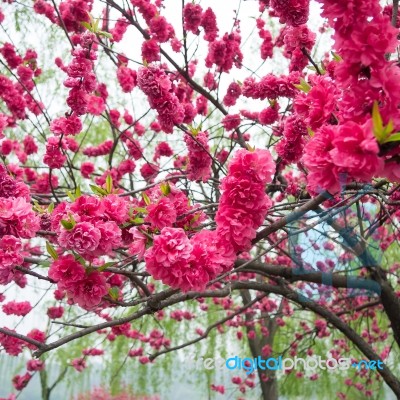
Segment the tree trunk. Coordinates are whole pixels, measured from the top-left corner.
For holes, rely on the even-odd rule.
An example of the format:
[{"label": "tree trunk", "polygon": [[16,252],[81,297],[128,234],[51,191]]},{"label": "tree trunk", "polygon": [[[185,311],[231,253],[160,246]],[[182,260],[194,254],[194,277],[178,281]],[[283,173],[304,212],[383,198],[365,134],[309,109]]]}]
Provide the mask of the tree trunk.
[{"label": "tree trunk", "polygon": [[[263,400],[278,400],[279,397],[278,392],[278,386],[276,376],[276,371],[267,369],[265,370],[257,369]],[[262,348],[268,344],[272,348],[274,337],[276,332],[277,326],[274,320],[269,318],[265,318],[264,326],[269,329],[269,334],[266,338],[265,336],[259,337],[256,335],[254,339],[250,339],[248,335],[247,336],[250,348],[253,358],[262,357]],[[244,304],[248,304],[251,300],[251,296],[249,290],[241,290],[242,299]],[[246,326],[247,333],[255,331],[253,326]],[[248,314],[246,314],[246,321],[251,323],[252,317]],[[265,381],[265,375],[269,378]]]},{"label": "tree trunk", "polygon": [[40,380],[42,392],[42,400],[50,400],[50,392],[49,388],[47,384],[47,373],[45,369],[44,368],[41,372],[40,370]]}]

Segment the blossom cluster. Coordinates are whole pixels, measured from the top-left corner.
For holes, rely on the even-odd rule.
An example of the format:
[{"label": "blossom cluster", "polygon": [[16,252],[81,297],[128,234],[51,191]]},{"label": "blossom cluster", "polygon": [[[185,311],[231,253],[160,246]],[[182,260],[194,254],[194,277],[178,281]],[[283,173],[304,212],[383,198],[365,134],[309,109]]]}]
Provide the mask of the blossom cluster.
[{"label": "blossom cluster", "polygon": [[[397,88],[399,88],[399,68],[385,56],[393,51],[397,43],[397,30],[392,26],[389,18],[381,13],[380,3],[372,0],[365,2],[355,2],[352,10],[347,9],[347,2],[324,1],[323,14],[334,28],[335,49],[341,57],[335,62],[330,64],[328,69],[330,77],[335,77],[335,83],[328,77],[318,77],[311,80],[311,91],[295,98],[295,110],[315,133],[305,148],[304,163],[309,170],[308,187],[314,194],[325,189],[333,193],[349,181],[369,182],[373,177],[383,176],[396,181],[400,176],[400,168],[395,160],[398,153],[397,149],[382,151],[381,143],[389,137],[381,137],[383,127],[391,123],[393,128],[384,135],[389,136],[400,129],[400,114],[398,110],[400,99]],[[382,120],[382,128],[376,125],[377,118]]]},{"label": "blossom cluster", "polygon": [[29,189],[25,183],[10,176],[5,166],[0,164],[0,284],[4,285],[9,283],[14,279],[18,277],[18,273],[14,268],[23,264],[23,256],[21,239],[28,239],[35,236],[40,227],[40,221],[29,202],[30,198]]},{"label": "blossom cluster", "polygon": [[74,256],[70,254],[60,257],[52,263],[48,273],[50,278],[57,283],[58,289],[66,292],[68,298],[83,308],[87,309],[91,309],[97,306],[108,292],[109,287],[105,275],[97,271],[92,271],[86,270],[84,266],[79,262],[75,260]]},{"label": "blossom cluster", "polygon": [[[238,252],[246,251],[251,248],[251,242],[255,237],[257,230],[262,223],[272,202],[265,193],[265,185],[270,182],[275,169],[275,165],[268,150],[256,150],[252,152],[245,150],[239,150],[229,165],[228,176],[222,180],[221,188],[223,192],[216,217],[217,229],[213,231],[203,230],[193,235],[190,239],[182,228],[163,226],[159,235],[154,236],[152,247],[145,251],[146,237],[139,232],[135,232],[138,243],[142,243],[140,255],[146,260],[146,267],[153,277],[173,287],[179,288],[184,291],[193,290],[203,290],[210,281],[223,271],[229,270]],[[168,212],[168,207],[163,205],[163,211],[160,215],[168,218],[169,226],[175,217],[173,212]],[[140,252],[136,242],[134,252]]]},{"label": "blossom cluster", "polygon": [[218,210],[215,219],[217,226],[217,235],[219,243],[225,248],[231,247],[235,253],[239,252],[248,251],[251,247],[251,242],[255,238],[257,230],[264,220],[265,214],[272,203],[265,191],[266,184],[270,182],[275,171],[275,165],[269,150],[257,150],[253,151],[239,150],[235,155],[229,165],[227,177],[222,180],[221,185],[222,194]]},{"label": "blossom cluster", "polygon": [[188,149],[188,155],[187,174],[189,179],[195,181],[201,181],[205,182],[210,178],[211,174],[212,157],[209,152],[208,136],[208,132],[200,132],[194,135],[187,134],[184,139]]},{"label": "blossom cluster", "polygon": [[19,55],[14,46],[10,43],[5,43],[0,49],[0,53],[4,58],[7,66],[13,75],[17,77],[17,82],[13,82],[7,75],[0,74],[0,98],[5,104],[10,114],[6,114],[0,113],[0,140],[3,136],[3,130],[8,127],[13,127],[16,121],[26,119],[28,111],[32,112],[35,116],[41,114],[44,106],[41,102],[37,100],[33,94],[34,84],[33,78],[40,76],[42,72],[37,63],[37,54],[33,49],[28,49],[23,57]]},{"label": "blossom cluster", "polygon": [[158,119],[163,131],[167,133],[172,133],[174,126],[183,122],[185,113],[184,109],[178,98],[174,93],[172,83],[170,79],[162,69],[159,66],[151,65],[150,66],[140,68],[137,74],[137,83],[140,89],[147,95],[151,108],[155,109],[158,113]]},{"label": "blossom cluster", "polygon": [[102,198],[95,196],[83,195],[79,197],[72,203],[62,202],[56,207],[51,215],[51,226],[53,231],[57,233],[57,242],[64,250],[72,250],[88,260],[101,256],[112,254],[113,249],[118,248],[121,244],[121,230],[118,225],[126,221],[128,214],[128,204],[125,199],[113,194],[110,194]]},{"label": "blossom cluster", "polygon": [[76,115],[84,115],[87,111],[88,99],[88,95],[96,89],[96,78],[93,69],[93,62],[97,57],[95,52],[96,46],[94,34],[88,31],[84,33],[77,36],[77,41],[80,46],[72,51],[73,58],[70,64],[64,69],[68,76],[68,78],[63,82],[65,87],[70,88],[69,95],[67,99],[67,104]]}]

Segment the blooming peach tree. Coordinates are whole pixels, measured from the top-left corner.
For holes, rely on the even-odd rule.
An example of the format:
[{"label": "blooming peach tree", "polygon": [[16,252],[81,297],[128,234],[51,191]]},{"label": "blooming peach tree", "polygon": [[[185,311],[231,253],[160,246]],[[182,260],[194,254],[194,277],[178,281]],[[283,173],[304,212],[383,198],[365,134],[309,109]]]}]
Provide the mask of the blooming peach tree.
[{"label": "blooming peach tree", "polygon": [[[70,367],[82,372],[89,357],[105,356],[103,346],[89,347],[68,363],[54,383],[47,381],[45,357],[61,348],[99,335],[111,343],[119,336],[135,346],[125,353],[142,364],[157,363],[157,358],[202,341],[214,333],[234,335],[228,340],[245,348],[249,357],[315,355],[320,343],[334,360],[346,357],[378,361],[384,366],[374,371],[354,370],[345,374],[330,394],[344,400],[356,394],[371,398],[386,387],[400,399],[400,381],[395,372],[400,342],[400,305],[398,249],[400,158],[400,85],[398,0],[384,5],[377,0],[271,0],[237,1],[227,22],[225,8],[212,2],[157,0],[40,0],[15,2],[9,0],[0,5],[0,276],[2,311],[6,316],[0,330],[0,349],[11,356],[30,355],[25,372],[12,378],[16,391],[22,391],[37,372],[41,376],[43,399],[47,399]],[[322,374],[288,370],[283,377],[273,370],[260,370],[232,377],[232,394],[238,398],[250,390],[261,392],[264,399],[278,399],[279,381],[301,382],[323,379]],[[182,337],[167,336],[162,327],[167,321],[193,320]],[[36,309],[46,316],[47,326],[35,326],[37,319],[29,319]],[[216,393],[226,394],[226,386],[217,380],[209,385]],[[143,333],[140,324],[155,317],[158,325]],[[201,316],[216,311],[220,317],[210,324]],[[32,287],[44,294],[38,302],[32,297]]]}]

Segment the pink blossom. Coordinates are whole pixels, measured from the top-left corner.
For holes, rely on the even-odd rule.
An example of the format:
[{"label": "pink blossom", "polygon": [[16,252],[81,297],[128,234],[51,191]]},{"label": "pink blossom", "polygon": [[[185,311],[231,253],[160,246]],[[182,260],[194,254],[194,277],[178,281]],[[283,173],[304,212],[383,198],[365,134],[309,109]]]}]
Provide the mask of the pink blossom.
[{"label": "pink blossom", "polygon": [[258,149],[252,152],[242,149],[237,151],[234,158],[229,165],[228,170],[228,174],[238,177],[245,175],[250,176],[258,182],[270,182],[275,172],[275,164],[269,151],[265,149],[265,150]]},{"label": "pink blossom", "polygon": [[100,232],[101,237],[99,243],[97,250],[92,254],[96,256],[106,255],[111,255],[113,249],[120,247],[122,243],[121,238],[121,230],[118,226],[115,221],[108,221],[104,222],[98,222],[96,226]]},{"label": "pink blossom", "polygon": [[81,173],[83,177],[89,179],[91,174],[94,172],[94,167],[93,163],[89,162],[83,162],[81,165]]},{"label": "pink blossom", "polygon": [[80,222],[75,225],[71,230],[62,229],[60,235],[58,239],[59,244],[66,249],[74,250],[83,255],[88,255],[93,253],[97,249],[101,237],[101,233],[97,227],[92,224],[88,222]]},{"label": "pink blossom", "polygon": [[129,232],[132,236],[132,242],[130,246],[129,247],[129,254],[136,255],[139,261],[141,261],[144,259],[144,255],[146,250],[147,238],[142,232],[140,232],[138,228],[134,227],[129,230]]},{"label": "pink blossom", "polygon": [[62,317],[64,312],[64,308],[61,306],[57,307],[49,307],[47,311],[47,315],[48,315],[50,319],[55,319],[60,318]]},{"label": "pink blossom", "polygon": [[108,293],[109,285],[107,284],[105,276],[97,271],[94,271],[84,276],[83,279],[68,287],[67,290],[68,297],[69,297],[76,303],[83,308],[87,309],[91,309],[98,305],[101,301],[103,296],[104,296]]},{"label": "pink blossom", "polygon": [[[26,344],[25,342],[19,339],[4,333],[0,333],[0,343],[6,352],[8,354],[12,356],[18,356],[23,350]],[[2,328],[10,331],[16,333],[15,330],[8,329],[7,327]]]},{"label": "pink blossom", "polygon": [[32,308],[31,304],[27,301],[21,302],[12,301],[5,304],[3,304],[2,309],[5,314],[10,315],[24,316],[28,314],[32,309]]},{"label": "pink blossom", "polygon": [[105,100],[101,97],[94,95],[89,95],[88,97],[87,112],[91,114],[96,116],[100,115],[105,111],[106,107]]},{"label": "pink blossom", "polygon": [[154,155],[153,160],[156,161],[162,156],[170,157],[173,155],[173,151],[167,142],[160,142],[157,146]]},{"label": "pink blossom", "polygon": [[85,270],[83,266],[70,254],[63,256],[61,256],[51,264],[48,274],[51,279],[58,283],[58,289],[62,290],[75,285],[81,280],[85,278]]},{"label": "pink blossom", "polygon": [[14,236],[4,235],[0,240],[0,284],[4,285],[10,283],[14,276],[14,267],[23,263],[23,258],[21,254],[21,241]]},{"label": "pink blossom", "polygon": [[84,358],[77,358],[73,360],[72,359],[71,365],[79,372],[81,372],[87,367],[86,362]]},{"label": "pink blossom", "polygon": [[326,126],[319,130],[308,143],[305,148],[303,159],[304,163],[309,170],[309,173],[307,179],[310,190],[315,193],[327,190],[332,193],[335,193],[340,188],[339,181],[339,170],[333,162],[330,153],[333,149],[333,140],[336,134],[335,128]]},{"label": "pink blossom", "polygon": [[103,218],[105,217],[119,224],[125,222],[128,217],[128,212],[129,204],[124,198],[114,194],[110,194],[102,198],[102,203],[104,207],[103,212]]},{"label": "pink blossom", "polygon": [[60,169],[64,164],[67,158],[61,151],[61,149],[65,149],[65,144],[59,139],[55,137],[51,137],[47,139],[46,149],[46,153],[43,158],[43,162],[51,168],[54,169]]},{"label": "pink blossom", "polygon": [[143,43],[141,48],[142,54],[142,58],[148,62],[148,63],[153,62],[160,61],[160,48],[156,40],[155,39],[151,39],[144,42]]},{"label": "pink blossom", "polygon": [[0,237],[4,235],[11,235],[22,238],[33,238],[40,227],[40,220],[32,210],[32,206],[23,197],[13,198],[0,198]]},{"label": "pink blossom", "polygon": [[87,348],[82,351],[82,354],[88,356],[99,356],[104,354],[104,350],[95,348]]},{"label": "pink blossom", "polygon": [[202,8],[200,5],[191,3],[186,3],[183,11],[184,21],[184,29],[193,33],[197,35],[201,32],[199,32],[199,27],[201,23],[202,19]]},{"label": "pink blossom", "polygon": [[112,40],[115,42],[120,42],[122,39],[129,25],[129,22],[124,18],[118,18],[118,19],[114,27],[110,31],[110,32],[112,36]]},{"label": "pink blossom", "polygon": [[32,377],[32,375],[27,372],[23,375],[16,375],[12,380],[14,388],[19,391],[23,390],[27,385]]},{"label": "pink blossom", "polygon": [[259,113],[258,118],[258,119],[261,124],[268,125],[272,124],[278,120],[279,116],[279,107],[280,106],[277,105],[266,108]]},{"label": "pink blossom", "polygon": [[[255,185],[251,178],[244,177],[238,181],[234,176],[229,175],[225,178],[224,178],[220,187],[224,194],[229,200],[231,206],[239,210],[247,210],[250,212],[253,210],[259,210],[261,214],[266,211],[271,205],[271,202],[269,198],[265,196],[265,189],[260,185]],[[255,224],[259,226],[259,221]]]},{"label": "pink blossom", "polygon": [[161,230],[161,234],[155,237],[153,247],[148,250],[145,255],[145,259],[149,270],[153,269],[154,263],[162,264],[167,268],[180,261],[186,262],[190,257],[192,247],[183,229],[166,227]]},{"label": "pink blossom", "polygon": [[242,92],[241,93],[241,88],[239,84],[236,82],[232,82],[228,87],[227,92],[223,99],[223,103],[227,106],[231,106],[235,105],[237,100],[240,96]]},{"label": "pink blossom", "polygon": [[22,63],[22,59],[17,53],[14,46],[10,43],[4,43],[4,44],[0,49],[0,53],[5,59],[8,65],[11,69],[15,69],[18,65]]},{"label": "pink blossom", "polygon": [[25,136],[24,141],[23,139],[24,150],[27,155],[29,155],[37,153],[38,149],[38,147],[33,137],[31,136]]},{"label": "pink blossom", "polygon": [[32,359],[27,362],[27,370],[32,372],[35,371],[42,371],[45,367],[44,361],[36,359]]},{"label": "pink blossom", "polygon": [[365,182],[369,182],[373,176],[381,171],[383,166],[383,160],[378,155],[379,151],[379,147],[372,131],[372,123],[367,123],[361,126],[353,122],[349,121],[339,127],[333,141],[334,148],[330,152],[333,163],[344,172],[349,174],[354,178]]},{"label": "pink blossom", "polygon": [[363,65],[368,66],[372,64],[382,65],[385,61],[384,54],[393,52],[397,44],[397,30],[391,26],[389,19],[385,16],[376,16],[373,20],[367,23],[358,24],[352,33],[350,40],[346,40],[345,42],[337,40],[336,46],[340,47],[344,44],[345,48],[345,55],[343,54],[348,62],[353,63],[361,62]]},{"label": "pink blossom", "polygon": [[4,197],[7,198],[12,197],[18,197],[16,196],[15,196],[16,188],[16,181],[12,177],[5,173],[0,173],[0,197]]},{"label": "pink blossom", "polygon": [[96,219],[103,216],[105,208],[105,203],[99,198],[95,196],[83,195],[80,196],[70,205],[69,210],[74,213],[78,214],[86,220],[91,220]]},{"label": "pink blossom", "polygon": [[189,134],[185,135],[184,139],[187,146],[189,152],[188,157],[187,173],[189,179],[195,181],[201,181],[205,182],[209,179],[211,175],[211,171],[212,159],[209,153],[208,134],[207,132],[200,132],[193,136]]},{"label": "pink blossom", "polygon": [[141,167],[140,172],[143,178],[148,182],[154,182],[154,180],[158,174],[159,168],[156,164],[146,163]]},{"label": "pink blossom", "polygon": [[[46,339],[46,334],[42,331],[38,329],[32,329],[27,335],[27,337],[42,343],[45,343]],[[28,343],[27,346],[28,347],[33,350],[36,350],[38,346],[31,344]]]},{"label": "pink blossom", "polygon": [[279,17],[279,22],[284,23],[295,26],[301,25],[306,23],[308,19],[309,13],[309,0],[271,0],[271,6]]},{"label": "pink blossom", "polygon": [[140,68],[138,72],[138,86],[148,97],[151,107],[157,110],[158,114],[158,118],[162,129],[167,133],[172,133],[174,125],[182,123],[184,118],[184,109],[175,94],[171,92],[171,82],[165,73],[162,69],[154,66],[150,66],[145,68]]},{"label": "pink blossom", "polygon": [[122,176],[126,174],[131,174],[135,171],[136,165],[134,161],[130,159],[126,159],[128,160],[123,160],[120,164],[117,169],[119,174]]},{"label": "pink blossom", "polygon": [[203,13],[201,21],[201,26],[203,27],[204,31],[204,40],[208,41],[209,42],[213,42],[217,37],[218,33],[218,29],[216,20],[216,16],[211,8],[207,8]]},{"label": "pink blossom", "polygon": [[136,71],[133,70],[128,67],[124,66],[122,66],[118,68],[117,73],[117,78],[120,85],[123,91],[123,92],[128,93],[132,91],[136,85],[137,75]]},{"label": "pink blossom", "polygon": [[75,135],[81,132],[82,128],[82,124],[80,118],[74,114],[68,117],[61,117],[53,120],[50,126],[50,130],[56,135]]},{"label": "pink blossom", "polygon": [[113,140],[109,139],[97,146],[90,146],[86,148],[83,150],[83,154],[89,156],[100,156],[108,154],[111,150],[113,146]]},{"label": "pink blossom", "polygon": [[313,85],[311,89],[307,94],[302,93],[297,96],[296,97],[294,105],[295,110],[304,120],[305,124],[313,130],[317,129],[330,119],[333,112],[336,106],[337,96],[338,92],[332,80],[324,77],[317,77],[313,79]]},{"label": "pink blossom", "polygon": [[162,197],[158,202],[154,204],[150,204],[147,208],[148,214],[146,215],[145,222],[149,222],[153,228],[162,229],[166,227],[170,227],[176,220],[177,216],[176,211],[168,197]]},{"label": "pink blossom", "polygon": [[164,43],[166,42],[175,35],[172,25],[168,23],[164,16],[156,15],[151,19],[149,24],[150,32],[155,39],[160,43]]}]

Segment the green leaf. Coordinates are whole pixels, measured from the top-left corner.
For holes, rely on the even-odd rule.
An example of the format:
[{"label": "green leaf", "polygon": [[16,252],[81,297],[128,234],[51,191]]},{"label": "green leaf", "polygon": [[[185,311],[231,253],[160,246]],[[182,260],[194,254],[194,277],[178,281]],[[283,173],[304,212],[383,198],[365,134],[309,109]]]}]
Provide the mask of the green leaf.
[{"label": "green leaf", "polygon": [[166,196],[169,194],[170,194],[171,190],[170,186],[168,182],[163,182],[162,184],[161,182],[160,188],[163,195]]},{"label": "green leaf", "polygon": [[41,262],[40,262],[39,266],[42,268],[49,268],[51,264],[49,261],[43,261]]},{"label": "green leaf", "polygon": [[98,34],[107,38],[112,39],[113,39],[113,35],[111,33],[103,31],[99,31]]},{"label": "green leaf", "polygon": [[119,291],[118,287],[111,287],[108,292],[110,296],[113,300],[118,300],[119,296]]},{"label": "green leaf", "polygon": [[81,190],[80,186],[77,186],[76,190],[75,191],[75,198],[79,198],[81,195]]},{"label": "green leaf", "polygon": [[252,146],[248,143],[246,143],[246,148],[249,152],[253,152],[255,151],[255,147]]},{"label": "green leaf", "polygon": [[98,17],[94,22],[94,27],[93,25],[94,31],[94,32],[98,32],[99,28],[99,24],[100,20]]},{"label": "green leaf", "polygon": [[107,191],[100,187],[93,185],[89,185],[93,193],[98,195],[103,196],[108,194]]},{"label": "green leaf", "polygon": [[74,226],[74,224],[72,222],[68,221],[62,219],[60,222],[64,228],[68,230],[72,230]]},{"label": "green leaf", "polygon": [[308,93],[311,89],[311,87],[305,80],[301,78],[300,80],[300,84],[293,84],[293,86],[302,91],[306,93]]},{"label": "green leaf", "polygon": [[400,132],[396,132],[398,133],[395,133],[384,140],[383,143],[395,142],[400,141]]},{"label": "green leaf", "polygon": [[84,267],[86,267],[86,262],[84,258],[78,254],[74,252],[74,256],[76,261],[77,261]]},{"label": "green leaf", "polygon": [[146,205],[150,205],[151,203],[151,201],[147,194],[144,191],[142,194],[142,197]]},{"label": "green leaf", "polygon": [[[379,110],[378,102],[374,101],[372,112],[373,132],[375,137],[379,144],[385,143],[389,141],[397,141],[397,139],[391,137],[396,135],[388,136],[393,132],[394,126],[393,122],[391,119],[385,127]],[[393,138],[389,140],[389,138]]]},{"label": "green leaf", "polygon": [[144,219],[142,218],[136,217],[138,218],[133,219],[132,224],[136,225],[140,225],[144,223]]},{"label": "green leaf", "polygon": [[49,255],[55,260],[59,259],[58,258],[58,255],[55,249],[51,244],[50,242],[46,241],[46,248]]},{"label": "green leaf", "polygon": [[313,137],[315,134],[315,132],[309,127],[307,127],[307,130],[310,137]]},{"label": "green leaf", "polygon": [[333,57],[334,60],[338,62],[342,61],[342,58],[336,53],[332,51],[331,53]]},{"label": "green leaf", "polygon": [[89,23],[83,21],[79,23],[81,24],[81,25],[90,31],[93,32],[93,28],[92,27]]},{"label": "green leaf", "polygon": [[50,205],[48,207],[47,211],[48,213],[52,213],[54,209],[54,203],[50,203]]},{"label": "green leaf", "polygon": [[393,132],[394,128],[393,120],[390,119],[388,124],[384,127],[384,133],[386,139],[392,132]]},{"label": "green leaf", "polygon": [[384,134],[384,130],[382,118],[379,111],[379,107],[377,101],[374,101],[372,112],[373,130],[374,135],[379,143],[380,143],[385,139]]},{"label": "green leaf", "polygon": [[72,201],[74,202],[76,198],[75,199],[75,195],[70,191],[68,191],[66,192],[71,201]]},{"label": "green leaf", "polygon": [[113,181],[111,175],[109,175],[111,174],[107,175],[106,180],[106,190],[108,194],[112,193],[113,189]]},{"label": "green leaf", "polygon": [[117,263],[115,262],[108,262],[104,264],[95,270],[99,271],[97,272],[101,272],[103,271],[109,267],[111,267]]},{"label": "green leaf", "polygon": [[146,214],[148,213],[147,209],[142,207],[135,207],[134,210],[139,213]]}]

